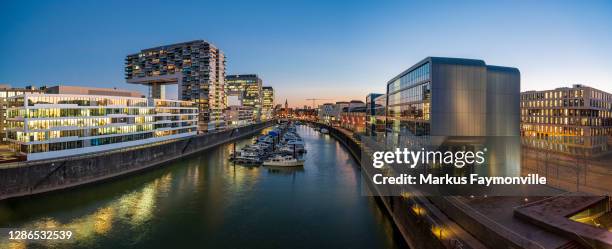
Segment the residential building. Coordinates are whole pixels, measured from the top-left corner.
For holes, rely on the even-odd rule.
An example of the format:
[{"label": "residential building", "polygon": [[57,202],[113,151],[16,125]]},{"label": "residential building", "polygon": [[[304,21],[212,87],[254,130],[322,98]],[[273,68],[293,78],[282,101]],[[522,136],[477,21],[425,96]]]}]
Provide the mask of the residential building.
[{"label": "residential building", "polygon": [[144,96],[138,91],[118,89],[116,88],[105,88],[91,87],[73,86],[59,85],[55,86],[49,87],[45,89],[45,93],[54,94],[67,94],[88,95],[111,96],[134,97],[139,98]]},{"label": "residential building", "polygon": [[161,46],[142,50],[138,53],[126,56],[125,77],[128,83],[143,84],[150,87],[149,97],[161,99],[165,98],[164,86],[170,84],[178,84],[178,99],[196,102],[199,114],[198,122],[200,131],[213,131],[223,129],[225,125],[223,113],[227,105],[225,91],[225,57],[221,50],[212,44],[202,40],[196,40],[187,42]]},{"label": "residential building", "polygon": [[341,116],[340,122],[340,126],[346,129],[350,130],[355,133],[365,133],[366,117],[366,106],[357,106],[352,108],[350,107],[345,107]]},{"label": "residential building", "polygon": [[609,152],[610,145],[612,141],[612,94],[583,85],[573,85],[573,87],[564,87],[551,90],[521,92],[521,133],[524,145],[531,147],[559,152],[573,155],[594,156]]},{"label": "residential building", "polygon": [[343,111],[345,107],[349,107],[350,105],[350,103],[345,101],[337,101],[333,106],[333,110],[329,120],[329,124],[333,126],[338,126],[340,125],[341,117]]},{"label": "residential building", "polygon": [[275,104],[274,97],[274,91],[273,87],[269,86],[264,86],[262,89],[262,120],[269,120],[274,118],[274,108]]},{"label": "residential building", "polygon": [[388,135],[392,135],[401,144],[400,137],[405,140],[415,136],[462,137],[507,136],[520,136],[520,74],[518,69],[514,68],[486,65],[483,60],[432,57],[428,57],[419,62],[387,82],[387,118],[386,123]]},{"label": "residential building", "polygon": [[227,121],[227,125],[232,128],[248,125],[253,123],[253,114],[254,108],[250,106],[229,106],[226,110],[225,114]]},{"label": "residential building", "polygon": [[316,120],[317,116],[317,110],[315,109],[313,109],[307,106],[303,106],[305,107],[301,109],[295,109],[294,112],[294,117],[303,120]]},{"label": "residential building", "polygon": [[0,137],[2,142],[6,141],[6,124],[7,112],[6,114],[7,106],[7,98],[27,93],[40,93],[44,90],[32,86],[28,86],[24,88],[14,88],[9,85],[5,84],[0,84]]},{"label": "residential building", "polygon": [[318,115],[320,121],[326,124],[331,124],[332,117],[334,116],[334,104],[332,103],[325,103],[320,106],[319,107]]},{"label": "residential building", "polygon": [[127,97],[65,94],[37,94],[27,93],[8,98],[7,139],[13,151],[29,160],[34,160],[70,156],[146,144],[195,135],[197,128],[197,108],[193,102],[185,101]]},{"label": "residential building", "polygon": [[225,80],[226,84],[226,94],[229,96],[238,96],[240,103],[240,105],[245,106],[252,107],[253,111],[252,121],[260,121],[262,112],[262,102],[263,104],[262,95],[262,80],[255,74],[243,74],[241,75],[228,75]]}]

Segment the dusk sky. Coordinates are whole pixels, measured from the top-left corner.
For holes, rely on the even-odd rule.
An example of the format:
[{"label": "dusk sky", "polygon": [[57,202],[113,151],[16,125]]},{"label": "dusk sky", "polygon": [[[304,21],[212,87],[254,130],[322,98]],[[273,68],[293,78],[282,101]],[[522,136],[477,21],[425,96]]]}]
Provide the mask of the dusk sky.
[{"label": "dusk sky", "polygon": [[124,57],[145,48],[198,39],[207,40],[221,49],[227,56],[227,74],[256,73],[269,85],[275,87],[277,104],[288,98],[291,106],[312,105],[306,98],[325,98],[335,100],[365,99],[367,92],[384,92],[388,80],[427,56],[457,57],[483,59],[487,64],[516,67],[521,71],[522,90],[548,89],[580,83],[612,93],[612,1],[346,1],[331,3],[327,1],[196,1],[190,2],[118,1],[1,1],[0,9],[0,82],[14,86],[64,84],[135,89],[147,92],[145,87],[124,83]]}]

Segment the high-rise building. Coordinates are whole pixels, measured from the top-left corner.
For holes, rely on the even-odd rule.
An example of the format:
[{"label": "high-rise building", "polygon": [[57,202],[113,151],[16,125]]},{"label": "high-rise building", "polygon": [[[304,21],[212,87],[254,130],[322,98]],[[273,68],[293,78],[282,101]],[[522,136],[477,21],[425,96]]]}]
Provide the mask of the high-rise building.
[{"label": "high-rise building", "polygon": [[262,89],[262,96],[263,94],[262,103],[262,120],[269,120],[273,118],[274,118],[274,91],[273,87],[269,86],[264,86]]},{"label": "high-rise building", "polygon": [[0,141],[6,141],[6,124],[7,112],[6,114],[7,106],[7,98],[27,93],[41,93],[44,91],[33,86],[29,86],[24,88],[13,88],[9,85],[5,84],[0,84]]},{"label": "high-rise building", "polygon": [[392,135],[404,138],[416,136],[519,136],[520,110],[520,71],[515,68],[486,65],[483,60],[432,57],[428,57],[408,69],[387,82],[387,130]]},{"label": "high-rise building", "polygon": [[521,133],[524,145],[573,155],[593,156],[608,152],[612,139],[612,94],[583,85],[574,85],[572,88],[566,87],[551,90],[521,92]]},{"label": "high-rise building", "polygon": [[127,55],[126,60],[125,77],[128,83],[143,84],[150,87],[149,97],[163,99],[165,94],[164,85],[173,84],[178,84],[178,99],[196,102],[198,108],[199,118],[198,122],[200,131],[211,131],[223,129],[225,125],[223,111],[227,105],[225,93],[225,55],[212,44],[202,40],[196,40],[188,42],[161,46],[142,50],[138,53]]},{"label": "high-rise building", "polygon": [[244,74],[242,75],[228,75],[226,78],[226,94],[229,96],[238,96],[241,106],[253,107],[253,114],[252,121],[258,121],[261,119],[262,111],[262,80],[255,74]]},{"label": "high-rise building", "polygon": [[35,94],[28,93],[8,98],[7,139],[10,148],[20,156],[25,156],[27,160],[35,160],[68,156],[110,150],[195,135],[197,127],[197,108],[192,101],[184,101],[142,98],[92,95],[60,94]]}]

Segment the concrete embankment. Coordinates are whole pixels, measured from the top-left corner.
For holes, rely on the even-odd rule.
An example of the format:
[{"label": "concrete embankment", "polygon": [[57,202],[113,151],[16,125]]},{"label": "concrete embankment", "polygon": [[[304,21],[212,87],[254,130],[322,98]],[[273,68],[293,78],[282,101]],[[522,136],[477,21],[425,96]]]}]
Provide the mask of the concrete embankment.
[{"label": "concrete embankment", "polygon": [[[373,195],[378,199],[391,218],[397,228],[410,248],[484,248],[484,245],[451,220],[430,201],[426,197],[413,195],[397,196],[383,196],[378,188],[370,184],[368,186]],[[361,164],[363,147],[358,140],[352,137],[352,133],[341,129],[318,123],[311,123],[317,126],[329,130],[329,134],[337,140],[346,148],[347,148],[356,161]],[[362,173],[362,177],[370,178],[374,172],[368,172],[368,167],[361,167]],[[371,181],[362,181],[366,184]]]},{"label": "concrete embankment", "polygon": [[182,139],[171,140],[158,143],[93,154],[47,160],[12,163],[0,165],[0,200],[36,194],[69,188],[100,181],[150,168],[192,154],[226,143],[255,134],[267,127],[271,126],[274,122],[267,122],[216,133],[203,134]]},{"label": "concrete embankment", "polygon": [[[582,248],[580,244],[585,239],[577,238],[578,242],[571,240],[569,236],[564,236],[544,230],[540,227],[529,224],[515,218],[515,207],[524,204],[527,199],[521,196],[511,197],[512,196],[475,198],[456,196],[420,196],[416,190],[406,186],[400,196],[388,196],[380,193],[391,193],[390,189],[386,189],[386,185],[373,185],[369,179],[375,174],[382,172],[372,167],[364,167],[361,161],[368,161],[367,156],[371,155],[372,151],[367,142],[362,143],[350,131],[317,123],[312,124],[328,129],[331,136],[335,138],[350,151],[356,161],[361,164],[363,183],[367,185],[374,196],[378,198],[409,246],[413,248],[567,248]],[[559,220],[563,222],[570,222],[563,214]]]},{"label": "concrete embankment", "polygon": [[[382,196],[376,186],[369,185],[369,189],[374,192],[372,195],[376,196],[393,221],[397,229],[399,230],[409,247],[414,248],[481,248],[481,244],[470,236],[458,226],[451,221],[431,203],[425,197],[413,196]],[[329,134],[347,148],[357,162],[361,164],[362,150],[361,143],[352,137],[351,133],[326,125],[318,123],[313,124],[329,130]],[[370,177],[373,173],[367,171],[367,167],[362,167],[362,177]],[[366,184],[370,181],[362,181]]]}]

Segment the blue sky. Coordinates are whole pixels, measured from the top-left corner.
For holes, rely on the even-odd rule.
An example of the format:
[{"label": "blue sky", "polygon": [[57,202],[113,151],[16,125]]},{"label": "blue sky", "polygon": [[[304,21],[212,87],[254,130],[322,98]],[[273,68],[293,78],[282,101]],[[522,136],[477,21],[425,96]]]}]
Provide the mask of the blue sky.
[{"label": "blue sky", "polygon": [[335,100],[363,99],[368,92],[383,92],[386,81],[428,55],[484,59],[488,64],[517,67],[522,72],[522,90],[548,89],[580,82],[612,93],[612,1],[313,1],[133,1],[4,1],[0,1],[0,82],[15,86],[64,84],[127,88],[147,91],[142,87],[127,84],[123,78],[123,64],[125,55],[153,46],[198,39],[208,40],[223,50],[227,57],[227,73],[258,73],[263,79],[265,84],[275,86],[278,104],[288,98],[291,105],[312,104],[304,98],[327,98]]}]

